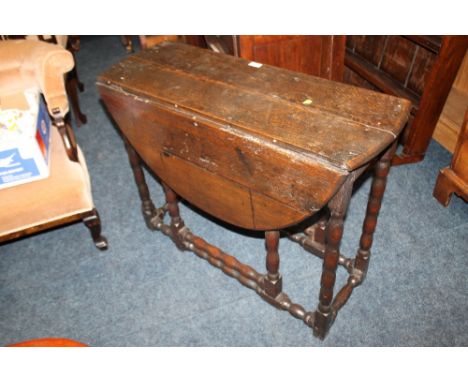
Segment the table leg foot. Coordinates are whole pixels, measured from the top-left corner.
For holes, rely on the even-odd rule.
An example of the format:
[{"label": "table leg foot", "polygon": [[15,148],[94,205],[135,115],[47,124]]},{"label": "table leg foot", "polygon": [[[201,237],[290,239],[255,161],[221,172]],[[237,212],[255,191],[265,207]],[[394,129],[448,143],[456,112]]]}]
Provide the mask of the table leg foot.
[{"label": "table leg foot", "polygon": [[86,226],[89,230],[91,234],[93,240],[96,247],[101,250],[105,250],[108,248],[108,244],[107,240],[101,233],[101,223],[99,215],[96,209],[93,209],[87,216],[83,217],[83,221]]},{"label": "table leg foot", "polygon": [[433,191],[433,195],[437,200],[441,204],[445,207],[449,205],[452,195],[456,190],[449,178],[447,177],[446,172],[451,172],[450,168],[446,167],[440,171],[436,181],[436,184]]}]

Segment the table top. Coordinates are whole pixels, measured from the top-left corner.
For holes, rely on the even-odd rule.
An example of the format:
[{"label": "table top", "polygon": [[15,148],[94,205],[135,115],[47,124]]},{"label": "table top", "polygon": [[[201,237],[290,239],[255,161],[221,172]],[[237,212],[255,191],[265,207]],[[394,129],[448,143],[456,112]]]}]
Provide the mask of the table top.
[{"label": "table top", "polygon": [[152,171],[181,197],[212,215],[232,224],[250,229],[271,230],[296,224],[320,209],[328,202],[354,170],[361,169],[394,141],[406,122],[410,106],[408,101],[358,88],[241,59],[178,43],[163,43],[152,49],[137,53],[116,64],[99,76],[97,85],[103,101],[125,137]]},{"label": "table top", "polygon": [[180,43],[165,42],[152,49],[142,51],[113,66],[99,77],[98,82],[115,85],[129,93],[158,100],[192,113],[225,123],[292,149],[306,153],[321,159],[338,168],[351,171],[369,161],[396,139],[406,122],[410,108],[410,102],[403,99],[344,84],[323,79],[204,50]]}]

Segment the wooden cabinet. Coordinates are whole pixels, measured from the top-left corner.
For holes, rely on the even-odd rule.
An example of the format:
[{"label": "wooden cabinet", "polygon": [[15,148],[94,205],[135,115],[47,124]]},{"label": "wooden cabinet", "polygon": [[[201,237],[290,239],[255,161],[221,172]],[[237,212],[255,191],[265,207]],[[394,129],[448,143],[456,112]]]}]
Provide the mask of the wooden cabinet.
[{"label": "wooden cabinet", "polygon": [[453,154],[454,152],[463,121],[465,111],[468,106],[468,54],[466,54],[449,94],[433,135],[433,138]]},{"label": "wooden cabinet", "polygon": [[394,158],[394,164],[414,163],[423,160],[427,148],[467,48],[468,42],[468,37],[464,36],[347,36],[344,76],[345,82],[369,88],[409,99],[413,105],[412,115],[403,137],[403,148],[402,153]]},{"label": "wooden cabinet", "polygon": [[239,49],[241,57],[251,60],[269,64],[287,69],[317,76],[333,80],[342,80],[343,75],[344,63],[345,36],[239,36]]},{"label": "wooden cabinet", "polygon": [[461,63],[468,45],[468,36],[285,36],[244,36],[203,36],[204,43],[214,50],[242,57],[247,59],[325,78],[344,82],[408,99],[412,102],[412,114],[402,137],[403,147],[400,154],[394,157],[393,164],[415,163],[423,159]]},{"label": "wooden cabinet", "polygon": [[462,127],[459,134],[452,161],[450,166],[442,169],[440,172],[435,186],[433,195],[439,202],[445,206],[449,204],[452,193],[455,193],[466,201],[468,202],[468,109],[467,109]]},{"label": "wooden cabinet", "polygon": [[292,35],[241,35],[239,36],[204,36],[206,42],[209,47],[216,51],[230,54],[254,61],[333,80],[342,80],[344,66],[345,36],[328,36],[324,35],[318,36]]}]

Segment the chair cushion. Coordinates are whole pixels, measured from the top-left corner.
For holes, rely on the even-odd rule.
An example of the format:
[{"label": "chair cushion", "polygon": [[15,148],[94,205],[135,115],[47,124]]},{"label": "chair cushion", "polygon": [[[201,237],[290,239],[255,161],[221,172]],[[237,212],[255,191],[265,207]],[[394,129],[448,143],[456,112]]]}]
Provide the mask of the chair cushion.
[{"label": "chair cushion", "polygon": [[51,126],[51,141],[50,174],[48,178],[0,190],[0,236],[18,232],[38,225],[47,223],[79,213],[89,211],[93,208],[89,175],[84,158],[80,149],[78,148],[79,162],[74,162],[68,159],[63,142],[56,128]]}]

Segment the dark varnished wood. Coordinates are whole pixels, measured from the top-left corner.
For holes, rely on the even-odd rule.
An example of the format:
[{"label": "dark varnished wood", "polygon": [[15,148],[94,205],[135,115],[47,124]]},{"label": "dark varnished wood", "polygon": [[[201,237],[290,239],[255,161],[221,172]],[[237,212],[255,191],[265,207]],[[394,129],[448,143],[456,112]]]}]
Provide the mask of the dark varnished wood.
[{"label": "dark varnished wood", "polygon": [[384,55],[385,48],[388,40],[388,36],[347,36],[347,40],[349,41],[348,48],[353,52],[364,58],[375,66],[380,68]]},{"label": "dark varnished wood", "polygon": [[267,252],[266,259],[267,276],[264,280],[264,287],[266,292],[270,297],[274,299],[281,293],[282,289],[282,279],[279,270],[280,259],[278,251],[280,234],[279,231],[267,231],[265,234],[265,244]]},{"label": "dark varnished wood", "polygon": [[[98,84],[102,98],[126,136],[144,160],[176,193],[215,216],[234,224],[247,228],[268,230],[295,224],[324,206],[344,180],[347,173],[369,160],[395,139],[403,125],[406,112],[409,104],[399,99],[320,79],[267,66],[258,69],[250,67],[247,61],[206,51],[180,44],[165,43],[126,59],[99,77]],[[270,210],[276,205],[287,211],[283,216],[274,214],[274,222]],[[212,196],[214,190],[229,190],[227,200],[219,193]],[[198,192],[205,184],[218,187],[207,187],[202,196]],[[365,106],[366,101],[372,103],[371,110]],[[180,171],[168,171],[175,166]]]},{"label": "dark varnished wood", "polygon": [[84,92],[84,84],[80,81],[77,69],[76,60],[76,53],[80,48],[80,41],[78,36],[69,36],[67,43],[67,49],[72,53],[75,65],[71,71],[67,73],[66,83],[66,87],[67,93],[70,99],[70,102],[77,126],[79,127],[82,125],[87,123],[87,117],[82,111],[80,105],[78,92]]},{"label": "dark varnished wood", "polygon": [[17,239],[25,236],[34,234],[75,222],[82,221],[90,231],[94,243],[97,248],[101,250],[106,250],[108,247],[108,243],[106,237],[101,234],[101,223],[99,215],[96,209],[94,209],[81,213],[79,213],[68,216],[21,230],[20,231],[16,231],[0,237],[0,243],[2,243]]},{"label": "dark varnished wood", "polygon": [[[75,136],[71,127],[69,123],[59,116],[52,116],[54,125],[57,129],[62,139],[63,144],[68,157],[71,161],[78,162],[78,150]],[[55,114],[61,113],[57,110],[53,111],[57,113]]]},{"label": "dark varnished wood", "polygon": [[[151,112],[156,105],[150,101],[141,110],[141,103],[130,98],[126,101],[123,97],[117,101],[113,99],[106,101],[108,109],[114,114],[119,126],[126,130],[126,136],[138,149],[145,162],[171,187],[180,195],[194,204],[218,217],[224,211],[231,216],[227,219],[230,223],[246,227],[260,229],[269,225],[282,226],[286,224],[276,220],[283,219],[288,223],[295,223],[302,220],[326,202],[334,188],[340,184],[344,171],[319,166],[317,162],[304,155],[297,154],[292,164],[290,158],[295,153],[260,140],[246,139],[244,134],[233,129],[218,127],[205,118],[197,117],[196,121],[190,117],[179,122],[174,113],[159,107],[157,113]],[[137,126],[133,126],[133,120],[120,114],[119,110],[129,107],[142,118]],[[218,193],[210,198],[213,190],[226,188],[232,190],[226,195]],[[283,215],[274,214],[275,204],[280,204]],[[277,188],[271,179],[289,186],[282,188]],[[319,195],[319,191],[329,186],[331,190]],[[273,154],[275,158],[275,163],[270,162]],[[315,201],[309,196],[315,193]],[[193,188],[197,188],[197,194],[193,193]],[[243,210],[245,214],[239,214],[238,210]],[[299,183],[295,180],[299,178],[303,178]]]},{"label": "dark varnished wood", "polygon": [[320,77],[338,81],[342,79],[343,73],[344,52],[345,36],[337,36],[271,35],[242,35],[237,37],[239,45],[239,56],[246,59]]},{"label": "dark varnished wood", "polygon": [[343,232],[343,223],[351,196],[354,180],[354,176],[350,176],[338,192],[329,203],[330,215],[326,229],[325,240],[325,248],[318,307],[315,316],[314,324],[315,334],[322,338],[324,338],[329,329],[333,319],[332,308],[333,292],[340,253],[340,245]]},{"label": "dark varnished wood", "polygon": [[182,232],[185,226],[184,222],[180,216],[178,204],[177,195],[166,183],[162,183],[166,199],[167,210],[171,219],[170,227],[172,232],[171,236],[174,242],[179,249],[183,250],[185,247],[180,237],[180,232]]},{"label": "dark varnished wood", "polygon": [[363,229],[357,254],[355,260],[354,267],[362,273],[364,278],[366,275],[371,254],[370,250],[372,245],[374,232],[376,228],[378,215],[380,210],[383,197],[385,191],[387,178],[391,164],[391,159],[393,158],[396,148],[396,142],[388,149],[375,166],[375,174],[371,186],[370,194],[365,217],[363,225]]},{"label": "dark varnished wood", "polygon": [[403,148],[401,153],[394,157],[393,161],[394,165],[413,163],[423,160],[425,153],[459,67],[461,63],[468,44],[468,36],[347,36],[344,77],[345,82],[368,88],[375,88],[383,92],[408,99],[412,102],[412,116],[402,137]]},{"label": "dark varnished wood", "polygon": [[429,50],[421,48],[418,48],[413,59],[412,69],[408,79],[407,86],[410,90],[418,95],[418,99],[417,104],[419,104],[419,100],[424,91],[424,89],[427,79],[427,77],[430,73],[435,61],[437,57],[437,53],[435,53]]},{"label": "dark varnished wood", "polygon": [[438,53],[441,47],[442,42],[442,38],[441,36],[431,35],[405,35],[407,36],[403,36],[409,40],[416,42],[419,45],[433,52],[434,53]]},{"label": "dark varnished wood", "polygon": [[96,247],[101,250],[104,250],[108,248],[107,240],[101,233],[101,223],[99,215],[97,210],[95,208],[89,212],[82,215],[82,219],[84,223],[90,232]]},{"label": "dark varnished wood", "polygon": [[216,52],[232,55],[257,62],[337,81],[342,81],[343,76],[346,36],[331,35],[217,35],[207,35],[203,36],[184,36],[184,41],[195,46],[206,47]]},{"label": "dark varnished wood", "polygon": [[[99,77],[98,83],[101,87],[108,81],[117,89],[151,100],[157,100],[179,108],[178,113],[185,111],[229,123],[234,127],[299,148],[311,155],[315,155],[346,170],[354,170],[390,143],[401,130],[408,103],[398,98],[381,95],[362,89],[265,65],[258,69],[250,66],[248,61],[211,52],[200,53],[200,49],[177,43],[164,43],[154,48],[141,52],[114,66]],[[356,142],[346,142],[344,134],[352,134]],[[361,149],[362,141],[366,141],[366,150]],[[338,137],[330,140],[331,131]],[[306,138],[314,136],[314,143]],[[255,113],[245,112],[254,109]],[[283,128],[286,123],[289,129]]]},{"label": "dark varnished wood", "polygon": [[[388,75],[382,73],[379,69],[362,58],[358,55],[348,50],[345,61],[347,66],[361,77],[364,78],[372,85],[376,88],[388,94],[409,99],[413,105],[417,105],[419,101],[419,96]],[[345,79],[350,79],[351,83],[355,83],[354,78],[350,76]],[[361,83],[356,82],[357,86]],[[364,86],[368,87],[368,85],[363,84]]]},{"label": "dark varnished wood", "polygon": [[380,66],[382,70],[404,86],[407,84],[407,80],[411,71],[415,53],[416,53],[418,46],[401,36],[388,36],[388,39],[386,43],[386,48],[383,52],[382,59]]},{"label": "dark varnished wood", "polygon": [[[166,43],[133,56],[114,66],[98,78],[98,87],[104,102],[128,141],[127,150],[143,204],[149,204],[150,198],[141,167],[143,161],[161,178],[167,203],[159,209],[146,208],[150,228],[159,230],[172,239],[179,249],[191,251],[257,293],[267,302],[301,320],[314,330],[315,335],[323,339],[340,309],[363,278],[363,269],[355,266],[355,261],[340,254],[343,223],[354,182],[382,152],[393,146],[377,165],[377,179],[372,187],[369,208],[365,223],[361,251],[369,251],[377,214],[375,207],[383,196],[382,181],[386,175],[396,139],[407,120],[410,102],[345,85],[268,66],[253,68],[244,60],[172,43]],[[177,200],[178,195],[207,212],[225,221],[245,228],[265,231],[266,274],[261,274],[239,260],[191,233],[180,216]],[[306,229],[305,234],[286,232],[292,239],[324,260],[317,311],[309,311],[301,305],[294,303],[282,289],[282,277],[279,271],[280,258],[279,253],[280,229],[294,225],[320,210],[325,211],[313,226]],[[347,284],[334,296],[336,271],[341,264],[350,274]],[[164,222],[166,213],[170,219],[169,225]]]},{"label": "dark varnished wood", "polygon": [[133,43],[131,35],[121,35],[120,37],[122,45],[124,46],[128,54],[129,53],[133,53],[134,51]]},{"label": "dark varnished wood", "polygon": [[148,228],[154,229],[153,225],[151,220],[155,213],[156,209],[151,199],[148,187],[146,183],[141,161],[139,155],[135,151],[127,139],[124,137],[124,141],[126,150],[128,155],[130,164],[134,177],[135,181],[142,204],[141,206],[143,215]]},{"label": "dark varnished wood", "polygon": [[68,78],[66,82],[66,91],[70,98],[70,101],[77,126],[79,127],[82,125],[87,123],[87,116],[82,112],[79,101],[78,91],[83,92],[84,88],[83,84],[78,80],[76,69],[75,68],[69,73],[73,73]]},{"label": "dark varnished wood", "polygon": [[[158,210],[153,219],[154,227],[169,237],[175,242],[181,244],[187,249],[217,268],[221,269],[225,274],[235,279],[245,286],[253,290],[257,293],[266,301],[279,309],[288,311],[292,316],[301,320],[307,325],[313,328],[314,318],[314,312],[307,311],[302,305],[292,302],[286,294],[281,292],[273,299],[271,289],[266,282],[268,275],[263,275],[259,273],[251,267],[242,263],[234,257],[205,241],[204,239],[193,234],[185,227],[179,230],[174,230],[171,226],[164,223],[164,215],[169,210],[166,204]],[[273,243],[267,246],[275,247],[276,238],[274,236]]]},{"label": "dark varnished wood", "polygon": [[419,158],[424,156],[439,118],[468,46],[468,36],[445,36],[439,53],[427,78],[423,93],[419,105],[419,110],[424,111],[416,114],[410,130],[409,131],[401,154],[395,157],[393,164],[402,164],[413,161],[413,158]]},{"label": "dark varnished wood", "polygon": [[[355,71],[351,69],[350,68],[349,66],[345,66],[344,71],[343,81],[346,83],[350,83],[350,84],[375,91],[378,91],[379,89],[371,83],[365,79]],[[349,60],[349,57],[347,56],[346,60]]]}]

